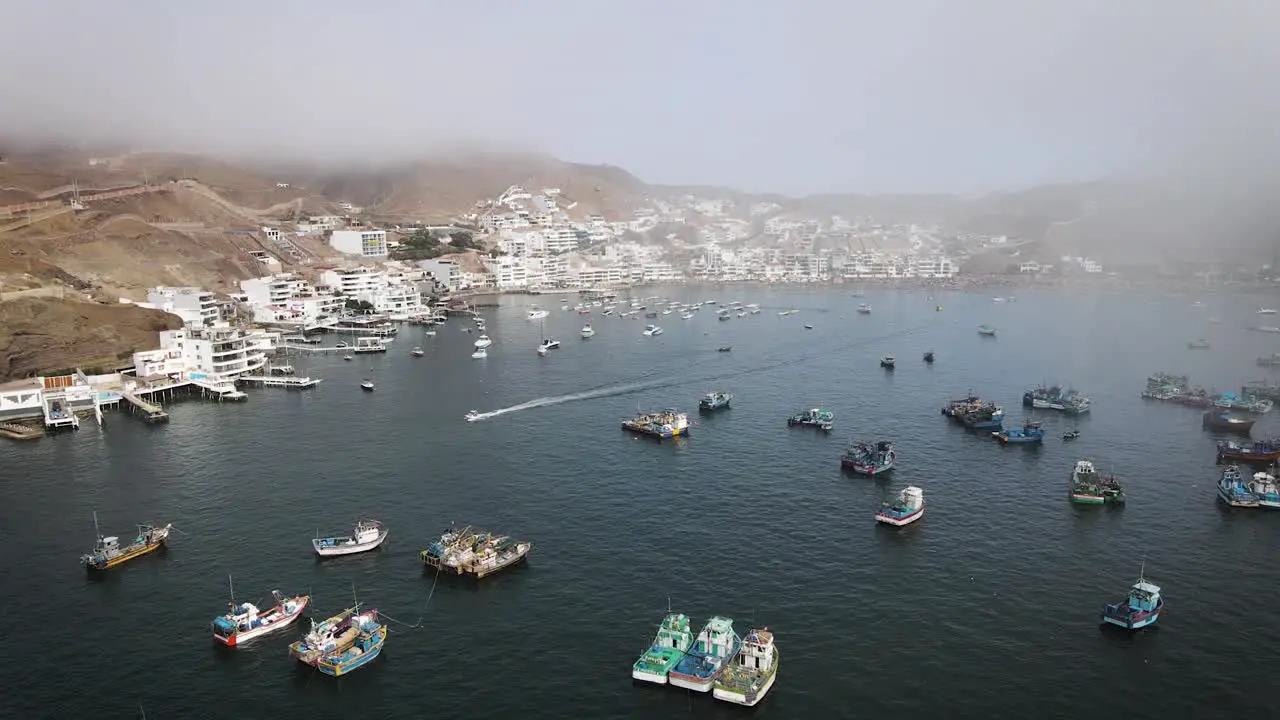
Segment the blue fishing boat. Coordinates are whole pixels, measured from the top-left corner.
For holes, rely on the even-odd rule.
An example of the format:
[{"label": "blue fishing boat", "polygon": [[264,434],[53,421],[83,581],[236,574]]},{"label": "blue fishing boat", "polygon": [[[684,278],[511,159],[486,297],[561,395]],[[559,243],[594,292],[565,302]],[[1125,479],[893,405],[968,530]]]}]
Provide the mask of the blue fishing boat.
[{"label": "blue fishing boat", "polygon": [[1003,444],[1025,444],[1042,443],[1045,433],[1040,423],[1028,420],[1021,429],[1004,429],[992,432],[992,436]]},{"label": "blue fishing boat", "polygon": [[964,415],[961,420],[962,424],[968,428],[979,431],[985,430],[994,431],[1002,428],[1004,412],[1000,406],[990,403],[983,403],[978,407]]},{"label": "blue fishing boat", "polygon": [[1259,498],[1249,488],[1245,483],[1239,467],[1232,465],[1223,469],[1221,476],[1217,484],[1219,497],[1230,507],[1259,507]]},{"label": "blue fishing boat", "polygon": [[896,452],[891,441],[880,441],[875,443],[863,442],[853,443],[842,456],[841,461],[842,467],[864,475],[872,476],[892,470],[896,461]]},{"label": "blue fishing boat", "polygon": [[1137,582],[1133,584],[1126,600],[1120,603],[1106,605],[1101,616],[1102,622],[1131,630],[1135,630],[1156,624],[1163,606],[1160,587],[1144,580],[1142,569]]},{"label": "blue fishing boat", "polygon": [[350,673],[368,664],[378,657],[384,645],[388,631],[386,626],[377,621],[377,611],[373,610],[368,614],[357,615],[352,618],[351,627],[356,633],[354,640],[351,644],[334,652],[322,655],[315,663],[315,667],[323,673],[335,677]]},{"label": "blue fishing boat", "polygon": [[692,647],[668,674],[668,681],[672,686],[707,693],[741,649],[741,639],[734,629],[732,619],[718,616],[710,619],[699,633]]}]

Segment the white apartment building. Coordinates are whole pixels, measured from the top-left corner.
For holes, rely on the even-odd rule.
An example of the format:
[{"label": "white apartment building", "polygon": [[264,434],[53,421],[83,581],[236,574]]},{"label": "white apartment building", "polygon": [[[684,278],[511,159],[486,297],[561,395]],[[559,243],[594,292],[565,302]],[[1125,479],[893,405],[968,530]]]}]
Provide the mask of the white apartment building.
[{"label": "white apartment building", "polygon": [[291,298],[310,293],[309,284],[292,273],[284,273],[257,278],[239,281],[239,286],[249,304],[262,307],[268,307],[282,305]]},{"label": "white apartment building", "polygon": [[253,308],[255,322],[288,322],[312,325],[339,314],[343,304],[342,299],[332,295],[318,293],[309,283],[290,273],[286,273],[245,280],[239,282],[246,303]]},{"label": "white apartment building", "polygon": [[577,248],[579,243],[577,233],[572,227],[562,227],[545,228],[540,233],[543,239],[545,252],[552,253],[558,253],[571,251]]},{"label": "white apartment building", "polygon": [[521,259],[505,256],[497,258],[490,266],[490,271],[493,277],[495,286],[499,289],[507,289],[520,288],[529,286],[529,270]]},{"label": "white apartment building", "polygon": [[367,267],[357,267],[345,269],[330,269],[321,273],[321,281],[330,288],[346,298],[360,300],[372,304],[377,312],[390,313],[413,313],[422,310],[421,296],[414,279],[402,274],[393,277],[382,271]]},{"label": "white apartment building", "polygon": [[601,268],[591,267],[584,267],[573,270],[569,278],[581,286],[590,287],[621,284],[628,281],[630,276],[629,270],[618,267],[605,267]]},{"label": "white apartment building", "polygon": [[322,272],[320,276],[321,282],[335,292],[345,296],[356,297],[374,292],[385,284],[386,277],[384,272],[368,267],[355,267],[342,269],[329,269]]},{"label": "white apartment building", "polygon": [[958,272],[954,263],[944,256],[936,255],[933,256],[923,256],[914,258],[911,267],[911,271],[914,276],[922,278],[951,278]]},{"label": "white apartment building", "polygon": [[218,384],[233,380],[237,377],[260,369],[267,362],[262,350],[266,336],[261,330],[248,332],[230,326],[214,326],[159,332],[159,349],[133,353],[136,374],[140,377],[159,375],[178,376],[188,380],[205,381]]},{"label": "white apartment building", "polygon": [[210,326],[219,320],[219,308],[213,293],[192,287],[172,287],[158,286],[148,291],[147,305],[180,316],[188,326]]},{"label": "white apartment building", "polygon": [[462,271],[453,260],[438,259],[419,261],[418,266],[439,285],[451,291],[455,291],[464,287],[464,280]]},{"label": "white apartment building", "polygon": [[335,250],[344,254],[353,255],[369,258],[385,258],[389,253],[389,248],[386,230],[381,230],[359,229],[360,230],[336,230],[331,233],[329,243]]}]

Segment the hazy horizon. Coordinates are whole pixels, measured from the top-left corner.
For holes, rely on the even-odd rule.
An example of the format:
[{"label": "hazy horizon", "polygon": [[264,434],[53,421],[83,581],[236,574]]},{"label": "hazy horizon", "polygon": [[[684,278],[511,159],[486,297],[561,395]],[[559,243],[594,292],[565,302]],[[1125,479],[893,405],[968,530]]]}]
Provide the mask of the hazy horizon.
[{"label": "hazy horizon", "polygon": [[792,194],[827,192],[944,192],[970,194],[1139,172],[1173,173],[1252,160],[1269,169],[1280,148],[1274,125],[1280,94],[1268,78],[1280,53],[1265,37],[1280,18],[1280,6],[1245,0],[1224,10],[1183,1],[1160,4],[1050,1],[1031,5],[996,0],[967,5],[920,0],[890,5],[866,2],[700,3],[548,0],[529,5],[384,2],[371,11],[327,0],[182,6],[146,0],[120,5],[52,0],[9,8],[0,35],[6,67],[21,69],[0,76],[0,126],[10,135],[33,139],[126,143],[137,148],[239,155],[384,160],[439,151],[460,145],[546,152],[571,161],[617,165],[652,183],[716,185]]}]

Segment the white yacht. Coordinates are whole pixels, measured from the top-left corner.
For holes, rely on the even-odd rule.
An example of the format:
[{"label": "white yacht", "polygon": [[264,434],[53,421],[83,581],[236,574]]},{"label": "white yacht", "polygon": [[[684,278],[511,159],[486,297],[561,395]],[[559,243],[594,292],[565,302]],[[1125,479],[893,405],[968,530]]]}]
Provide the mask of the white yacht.
[{"label": "white yacht", "polygon": [[475,422],[481,419],[479,411],[475,410],[470,410],[464,417],[467,422]]},{"label": "white yacht", "polygon": [[648,336],[654,336],[662,334],[662,328],[658,326],[650,324],[651,325],[647,325],[643,332],[643,335]]},{"label": "white yacht", "polygon": [[1261,315],[1273,315],[1277,313],[1276,309],[1264,308],[1257,309],[1256,314]]},{"label": "white yacht", "polygon": [[550,349],[556,349],[560,347],[560,342],[557,340],[548,338],[543,340],[538,347],[537,352],[541,355],[545,355]]},{"label": "white yacht", "polygon": [[681,318],[686,320],[694,318],[693,317],[693,313],[691,312],[686,311],[681,314]]},{"label": "white yacht", "polygon": [[415,357],[422,357],[425,353],[421,347],[415,347],[410,353]]},{"label": "white yacht", "polygon": [[482,334],[474,343],[474,346],[479,349],[483,349],[488,347],[492,345],[492,340],[486,334]]},{"label": "white yacht", "polygon": [[591,325],[588,323],[582,328],[581,333],[581,338],[589,338],[593,336],[595,332]]},{"label": "white yacht", "polygon": [[482,359],[487,357],[487,352],[485,348],[478,348],[472,353],[471,357],[475,359]]},{"label": "white yacht", "polygon": [[549,311],[541,309],[536,307],[529,310],[527,317],[530,320],[539,320],[548,317]]}]

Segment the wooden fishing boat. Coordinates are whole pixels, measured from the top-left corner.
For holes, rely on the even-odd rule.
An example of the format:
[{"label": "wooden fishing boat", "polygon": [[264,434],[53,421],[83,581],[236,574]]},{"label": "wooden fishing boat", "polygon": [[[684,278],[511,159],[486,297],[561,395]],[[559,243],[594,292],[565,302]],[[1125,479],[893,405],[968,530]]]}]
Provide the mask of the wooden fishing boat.
[{"label": "wooden fishing boat", "polygon": [[88,570],[95,571],[105,570],[150,553],[164,546],[172,529],[172,524],[166,524],[163,528],[149,525],[139,525],[137,535],[132,543],[126,546],[121,546],[118,536],[101,536],[95,511],[94,516],[95,531],[98,535],[98,539],[91,553],[81,556],[81,562]]}]

